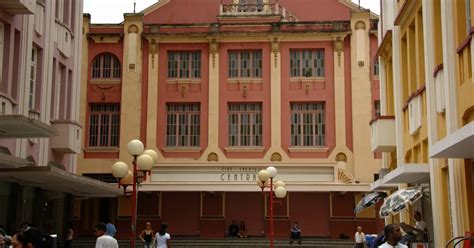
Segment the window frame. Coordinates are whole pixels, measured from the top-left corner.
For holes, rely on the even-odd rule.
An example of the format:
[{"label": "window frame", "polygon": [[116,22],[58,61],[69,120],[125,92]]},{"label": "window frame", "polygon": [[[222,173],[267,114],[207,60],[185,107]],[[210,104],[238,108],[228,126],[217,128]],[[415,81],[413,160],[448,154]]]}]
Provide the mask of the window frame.
[{"label": "window frame", "polygon": [[[88,124],[88,147],[101,148],[115,147],[119,147],[120,143],[120,129],[121,109],[120,103],[89,103]],[[97,126],[95,133],[92,131],[93,127],[93,116],[97,116],[95,125]],[[102,145],[102,137],[106,136],[106,144]],[[107,134],[103,136],[102,132],[107,130]],[[103,123],[104,119],[108,123]],[[113,140],[113,136],[116,136],[115,140]],[[107,116],[108,117],[103,119],[103,116]],[[96,106],[97,111],[94,110]],[[105,126],[105,129],[102,127]]]},{"label": "window frame", "polygon": [[[252,78],[261,79],[262,77],[263,59],[263,53],[261,49],[255,49],[251,50],[228,50],[228,79],[248,78]],[[244,60],[242,58],[244,54],[248,54],[248,59]],[[243,62],[246,61],[247,67],[244,67]],[[235,63],[235,67],[233,67],[233,63]],[[245,73],[243,72],[248,71]]]},{"label": "window frame", "polygon": [[30,68],[29,84],[28,97],[28,106],[30,110],[36,109],[35,108],[36,95],[37,77],[38,57],[38,49],[34,46],[33,46],[31,51]]},{"label": "window frame", "polygon": [[[92,61],[90,74],[92,80],[120,80],[122,76],[121,63],[120,59],[114,54],[109,52],[104,52],[96,55]],[[110,60],[110,64],[108,68],[106,68],[105,63],[106,56],[109,56]],[[103,76],[107,73],[110,76]],[[96,64],[97,61],[99,61],[99,65]]]},{"label": "window frame", "polygon": [[[177,50],[167,50],[167,79],[200,79],[202,75],[201,68],[202,70],[202,55],[201,50],[183,50],[185,51]],[[184,59],[185,55],[188,58]]]},{"label": "window frame", "polygon": [[[263,107],[262,103],[228,103],[227,109],[228,121],[228,147],[259,147],[263,146]],[[242,119],[247,115],[248,117],[248,121]],[[245,133],[247,129],[243,129],[246,125],[248,129],[248,133]],[[245,136],[249,139],[245,142]],[[243,144],[247,142],[249,144]]]},{"label": "window frame", "polygon": [[380,73],[380,63],[378,58],[376,58],[378,57],[374,58],[373,67],[373,76],[378,77],[379,77]]},{"label": "window frame", "polygon": [[[289,62],[290,70],[290,78],[309,77],[322,77],[324,78],[326,74],[325,69],[325,48],[315,48],[313,49],[290,49],[289,54],[290,64]],[[311,75],[307,76],[308,72],[310,72],[311,72]],[[306,67],[304,62],[312,64],[310,65],[306,63]],[[311,69],[310,71],[307,69]]]},{"label": "window frame", "polygon": [[[169,148],[201,147],[201,107],[200,103],[166,103],[166,123],[165,146]],[[182,119],[185,123],[179,123]]]},{"label": "window frame", "polygon": [[[325,147],[327,143],[326,136],[326,102],[315,102],[307,103],[295,102],[291,102],[290,105],[290,147]],[[305,124],[311,124],[311,130],[312,130],[310,134],[305,134]],[[305,120],[307,120],[306,116],[311,116],[311,123],[306,123]],[[322,114],[319,117],[321,120],[318,124],[318,114]],[[312,105],[315,107],[312,109],[308,108]],[[321,135],[316,131],[321,130]],[[295,116],[298,116],[298,119],[294,119]],[[305,137],[309,137],[311,139],[305,139]],[[311,140],[311,142],[307,143],[308,140]],[[319,129],[318,129],[320,125],[322,127]],[[299,107],[296,109],[297,105]],[[318,140],[318,136],[320,137]]]},{"label": "window frame", "polygon": [[374,100],[374,116],[377,117],[381,116],[381,101],[379,100]]}]

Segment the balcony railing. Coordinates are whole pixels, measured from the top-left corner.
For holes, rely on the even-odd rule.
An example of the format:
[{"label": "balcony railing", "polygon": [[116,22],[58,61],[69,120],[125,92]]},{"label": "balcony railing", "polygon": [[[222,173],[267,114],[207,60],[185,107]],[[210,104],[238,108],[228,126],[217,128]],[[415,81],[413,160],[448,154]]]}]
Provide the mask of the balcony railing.
[{"label": "balcony railing", "polygon": [[292,14],[286,9],[282,6],[278,4],[270,4],[264,3],[258,4],[220,4],[220,17],[229,17],[252,16],[266,16],[270,15],[275,16],[275,15],[280,16],[282,21],[292,22],[297,21],[296,17]]}]

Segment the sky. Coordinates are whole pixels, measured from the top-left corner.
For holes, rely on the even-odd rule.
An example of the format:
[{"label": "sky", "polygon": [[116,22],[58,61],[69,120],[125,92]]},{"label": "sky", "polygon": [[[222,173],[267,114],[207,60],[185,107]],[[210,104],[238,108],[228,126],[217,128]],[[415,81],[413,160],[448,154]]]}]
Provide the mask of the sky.
[{"label": "sky", "polygon": [[[133,5],[134,1],[136,1],[136,12],[139,12],[153,4],[157,2],[157,0],[88,0],[84,0],[84,13],[88,13],[91,14],[91,23],[119,23],[123,21],[123,13],[133,13]],[[359,0],[362,7],[371,9],[372,12],[379,14],[380,10],[379,6],[380,2],[379,0]],[[353,2],[358,3],[358,0],[352,0]],[[206,1],[204,0],[195,0],[198,1]]]}]

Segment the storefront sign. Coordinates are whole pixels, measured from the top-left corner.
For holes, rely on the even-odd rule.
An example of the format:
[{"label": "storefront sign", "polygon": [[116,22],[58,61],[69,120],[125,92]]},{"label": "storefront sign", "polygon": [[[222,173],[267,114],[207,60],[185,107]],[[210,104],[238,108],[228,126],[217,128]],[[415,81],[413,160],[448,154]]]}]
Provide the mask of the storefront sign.
[{"label": "storefront sign", "polygon": [[220,175],[220,180],[223,181],[250,181],[255,182],[257,179],[258,172],[264,168],[244,167],[222,167],[222,172]]}]

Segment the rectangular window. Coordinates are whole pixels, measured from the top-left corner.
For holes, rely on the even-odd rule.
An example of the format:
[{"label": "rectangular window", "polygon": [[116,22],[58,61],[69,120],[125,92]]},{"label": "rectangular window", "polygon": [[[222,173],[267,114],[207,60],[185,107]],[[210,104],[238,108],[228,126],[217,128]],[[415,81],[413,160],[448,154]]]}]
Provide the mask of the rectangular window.
[{"label": "rectangular window", "polygon": [[290,50],[290,77],[325,77],[324,53],[324,49],[317,49],[315,50]]},{"label": "rectangular window", "polygon": [[34,47],[33,47],[31,52],[31,61],[30,66],[31,70],[30,71],[29,84],[28,99],[28,103],[29,109],[34,109],[35,105],[35,96],[36,80],[38,52],[36,48]]},{"label": "rectangular window", "polygon": [[325,146],[325,107],[324,103],[292,103],[291,106],[291,146]]},{"label": "rectangular window", "polygon": [[262,104],[228,104],[229,130],[229,146],[262,146]]},{"label": "rectangular window", "polygon": [[380,100],[375,100],[374,103],[374,111],[375,117],[377,117],[381,115],[381,111]]},{"label": "rectangular window", "polygon": [[120,116],[120,104],[90,104],[89,129],[89,147],[119,147]]},{"label": "rectangular window", "polygon": [[201,78],[200,70],[201,72],[201,51],[195,51],[191,52],[189,51],[168,51],[168,78]]},{"label": "rectangular window", "polygon": [[374,76],[378,76],[379,74],[379,60],[376,58],[374,61],[373,68],[373,72]]},{"label": "rectangular window", "polygon": [[260,50],[258,51],[229,51],[229,78],[262,78],[262,51]]},{"label": "rectangular window", "polygon": [[167,123],[166,146],[169,147],[193,147],[200,146],[200,104],[167,104]]}]

